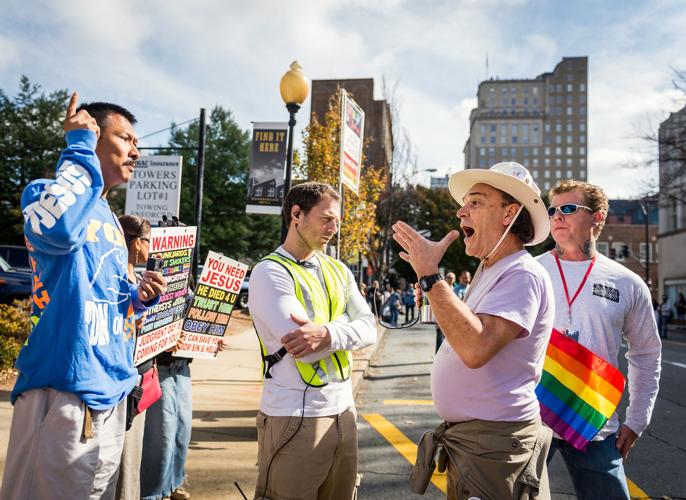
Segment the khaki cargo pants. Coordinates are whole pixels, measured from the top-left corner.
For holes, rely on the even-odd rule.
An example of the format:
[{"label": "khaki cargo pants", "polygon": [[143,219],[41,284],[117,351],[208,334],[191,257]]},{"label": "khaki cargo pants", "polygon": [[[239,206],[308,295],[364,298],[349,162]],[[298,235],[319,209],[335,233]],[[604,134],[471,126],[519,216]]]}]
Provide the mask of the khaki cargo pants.
[{"label": "khaki cargo pants", "polygon": [[527,422],[502,422],[475,420],[453,424],[442,423],[435,431],[425,433],[422,437],[411,479],[411,488],[416,493],[424,493],[436,465],[434,459],[438,450],[439,471],[445,470],[447,464],[448,478],[447,500],[464,500],[468,499],[497,500],[511,499],[522,500],[549,500],[550,495],[546,464],[546,460],[552,435],[550,429],[542,425],[540,419]]},{"label": "khaki cargo pants", "polygon": [[352,408],[340,414],[322,417],[304,417],[300,425],[301,417],[291,417],[269,416],[259,411],[256,419],[258,435],[258,462],[259,470],[254,499],[287,500],[350,500],[354,498],[356,490],[358,454],[356,415],[356,409]]}]

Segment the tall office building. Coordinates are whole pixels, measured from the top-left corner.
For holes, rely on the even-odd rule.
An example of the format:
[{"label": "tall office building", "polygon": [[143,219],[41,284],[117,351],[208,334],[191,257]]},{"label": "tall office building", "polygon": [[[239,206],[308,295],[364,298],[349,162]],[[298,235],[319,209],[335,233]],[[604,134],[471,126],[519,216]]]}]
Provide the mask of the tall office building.
[{"label": "tall office building", "polygon": [[346,90],[365,113],[364,141],[370,140],[365,148],[365,159],[364,166],[369,165],[382,168],[388,174],[393,153],[392,122],[389,104],[384,100],[374,100],[374,81],[371,77],[364,79],[348,79],[312,80],[311,114],[316,116],[319,122],[323,121],[325,115],[329,108],[329,100],[336,92],[339,87]]},{"label": "tall office building", "polygon": [[488,168],[496,163],[504,161],[515,161],[527,167],[541,189],[546,191],[561,179],[573,178],[587,180],[587,118],[588,94],[587,75],[588,57],[564,57],[552,72],[544,73],[532,79],[490,79],[480,83],[478,89],[478,106],[470,113],[470,136],[464,147],[465,168]]}]

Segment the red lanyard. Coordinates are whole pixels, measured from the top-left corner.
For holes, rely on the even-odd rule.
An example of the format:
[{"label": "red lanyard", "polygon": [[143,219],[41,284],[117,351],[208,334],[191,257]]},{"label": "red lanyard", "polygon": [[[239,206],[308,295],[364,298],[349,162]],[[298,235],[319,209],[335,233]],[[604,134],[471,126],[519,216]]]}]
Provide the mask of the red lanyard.
[{"label": "red lanyard", "polygon": [[555,258],[559,271],[563,285],[569,310],[569,319],[571,324],[571,307],[574,302],[578,296],[584,285],[592,269],[596,259],[594,255],[577,290],[572,299],[570,301],[568,289],[566,281],[564,274],[559,258],[557,254],[555,254]]}]

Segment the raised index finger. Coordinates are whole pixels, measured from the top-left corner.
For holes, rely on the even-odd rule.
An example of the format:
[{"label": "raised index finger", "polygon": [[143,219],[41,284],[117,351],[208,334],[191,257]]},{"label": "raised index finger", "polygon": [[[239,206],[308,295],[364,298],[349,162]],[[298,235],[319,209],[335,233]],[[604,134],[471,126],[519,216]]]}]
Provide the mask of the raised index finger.
[{"label": "raised index finger", "polygon": [[70,118],[76,114],[77,105],[78,101],[78,94],[76,91],[72,93],[68,106],[66,116],[66,118]]}]

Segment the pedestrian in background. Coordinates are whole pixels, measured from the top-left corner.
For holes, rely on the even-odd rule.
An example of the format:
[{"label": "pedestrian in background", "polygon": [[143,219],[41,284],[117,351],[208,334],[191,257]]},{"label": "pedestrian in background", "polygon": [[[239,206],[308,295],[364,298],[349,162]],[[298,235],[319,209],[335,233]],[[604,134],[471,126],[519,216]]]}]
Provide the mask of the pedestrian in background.
[{"label": "pedestrian in background", "polygon": [[471,275],[469,271],[464,270],[459,274],[458,282],[454,284],[454,291],[457,296],[462,300],[466,297],[471,281]]},{"label": "pedestrian in background", "polygon": [[405,318],[406,322],[412,321],[415,317],[415,308],[416,306],[415,301],[414,290],[414,286],[411,282],[407,287],[407,288],[402,294],[402,301],[405,307],[406,314]]}]

